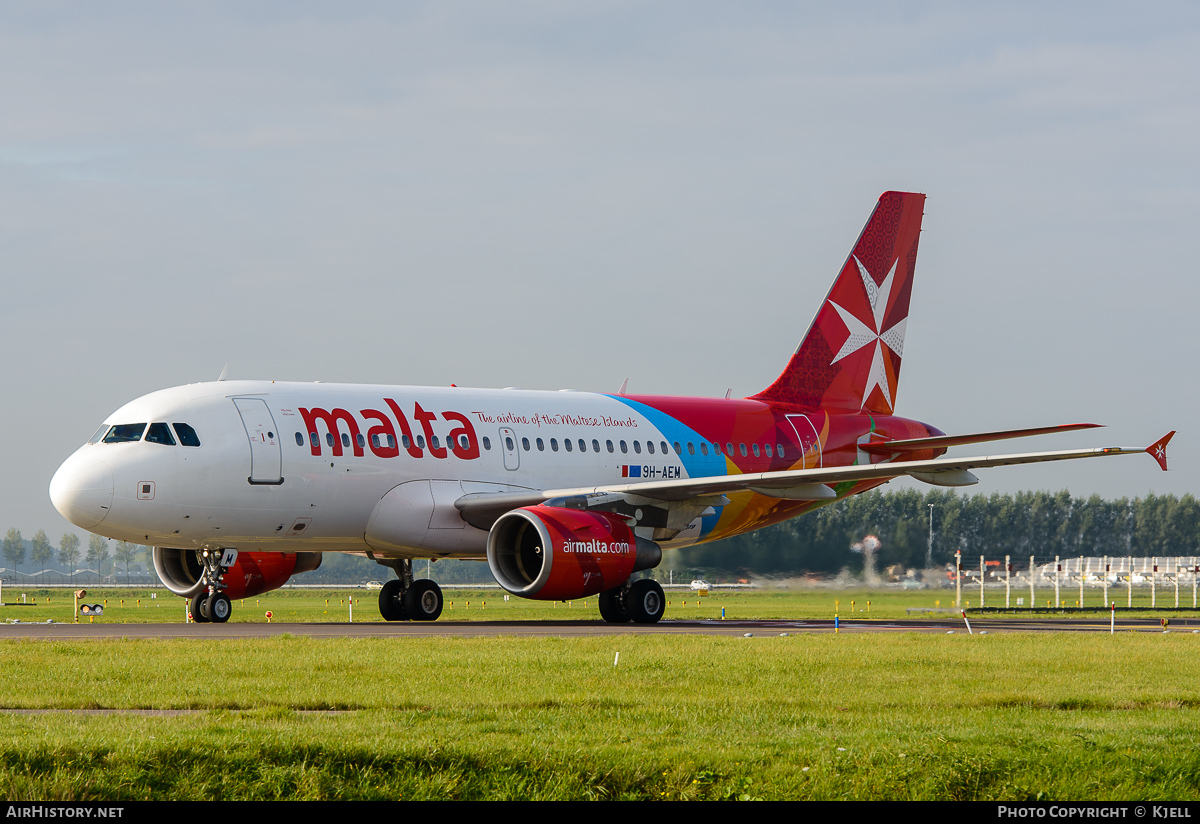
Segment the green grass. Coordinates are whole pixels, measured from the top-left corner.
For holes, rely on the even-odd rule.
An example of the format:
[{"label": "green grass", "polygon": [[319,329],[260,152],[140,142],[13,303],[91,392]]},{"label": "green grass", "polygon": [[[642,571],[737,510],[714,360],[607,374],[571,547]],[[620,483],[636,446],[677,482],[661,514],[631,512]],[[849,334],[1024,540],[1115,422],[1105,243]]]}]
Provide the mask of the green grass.
[{"label": "green grass", "polygon": [[[724,608],[726,619],[802,619],[833,618],[835,610],[844,618],[898,619],[924,617],[908,609],[948,609],[954,607],[954,590],[764,588],[738,591],[713,590],[705,597],[689,591],[667,590],[667,619],[719,619]],[[275,623],[349,621],[349,597],[354,599],[354,621],[380,621],[376,590],[332,590],[282,589],[234,602],[233,622],[265,622],[269,610]],[[485,620],[593,620],[599,617],[595,597],[565,603],[532,601],[510,596],[506,602],[500,589],[446,590],[442,621]],[[90,589],[84,602],[105,604],[105,614],[96,621],[110,623],[183,622],[186,602],[164,589]],[[70,590],[25,590],[27,605],[17,606],[22,593],[10,586],[5,591],[6,606],[0,607],[0,619],[71,621],[73,604]],[[1197,617],[1194,612],[1149,613],[1149,590],[1135,593],[1134,605],[1138,615]],[[987,592],[987,606],[1004,606],[1003,590]],[[1078,591],[1062,590],[1059,597],[1070,607],[1076,606]],[[1052,589],[1038,590],[1039,609],[1054,598]],[[1100,606],[1102,594],[1088,590],[1084,605]],[[1159,592],[1158,606],[1174,605],[1174,593]],[[964,594],[964,606],[978,606],[978,590]],[[1191,607],[1191,592],[1180,593],[1180,606]],[[1124,594],[1109,594],[1124,612]],[[1019,614],[988,617],[1024,617]]]},{"label": "green grass", "polygon": [[176,716],[0,713],[0,793],[8,799],[279,798],[650,798],[1175,799],[1200,798],[1200,637],[1189,634],[1069,634],[1053,635],[793,635],[789,637],[629,636],[594,638],[488,638],[316,639],[292,636],[250,641],[0,641],[0,707],[190,711]]}]

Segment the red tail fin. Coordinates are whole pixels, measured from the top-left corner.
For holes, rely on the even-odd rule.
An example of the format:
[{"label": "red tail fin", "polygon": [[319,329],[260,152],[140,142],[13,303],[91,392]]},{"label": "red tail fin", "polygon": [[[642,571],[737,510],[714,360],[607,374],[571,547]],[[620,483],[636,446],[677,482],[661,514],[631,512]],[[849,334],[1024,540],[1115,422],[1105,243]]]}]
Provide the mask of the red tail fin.
[{"label": "red tail fin", "polygon": [[788,403],[810,408],[835,408],[848,411],[866,410],[889,415],[894,408],[925,196],[916,193],[884,192],[800,346],[777,381],[753,398]]}]

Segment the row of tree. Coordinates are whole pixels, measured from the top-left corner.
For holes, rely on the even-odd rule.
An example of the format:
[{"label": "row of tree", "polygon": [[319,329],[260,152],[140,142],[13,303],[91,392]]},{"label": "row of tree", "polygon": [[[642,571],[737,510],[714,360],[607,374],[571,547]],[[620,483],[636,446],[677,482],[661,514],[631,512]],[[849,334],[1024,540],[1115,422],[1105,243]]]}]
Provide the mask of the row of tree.
[{"label": "row of tree", "polygon": [[930,523],[932,511],[932,566],[952,563],[956,550],[973,558],[983,555],[994,559],[1008,555],[1023,566],[1032,554],[1041,563],[1056,556],[1163,556],[1200,554],[1200,502],[1190,494],[1107,500],[1097,496],[1075,498],[1067,492],[1021,492],[1013,494],[962,495],[943,489],[922,494],[915,490],[875,491],[847,498],[791,521],[751,533],[670,553],[663,561],[681,571],[701,570],[711,574],[777,576],[862,570],[863,556],[851,548],[869,534],[882,542],[876,556],[880,568],[899,563],[907,568],[925,568],[930,547]]},{"label": "row of tree", "polygon": [[[839,501],[801,517],[751,533],[666,554],[655,577],[683,579],[691,575],[735,577],[823,574],[862,569],[863,557],[850,548],[869,534],[882,542],[875,559],[881,568],[897,563],[909,568],[925,568],[930,547],[930,521],[932,512],[932,566],[951,563],[957,550],[967,556],[1012,557],[1016,563],[1036,555],[1043,561],[1055,556],[1163,556],[1200,554],[1200,503],[1191,495],[1108,500],[1095,496],[1077,499],[1066,492],[1021,492],[1013,494],[965,495],[938,489],[923,495],[914,490],[874,491]],[[57,559],[57,568],[74,573],[83,559],[87,566],[99,571],[111,553],[108,539],[92,534],[84,557],[78,534],[64,533],[56,551],[43,529],[26,542],[19,530],[10,527],[3,541],[3,556],[9,567],[20,568],[28,560],[41,572]],[[364,558],[327,557],[322,569],[305,577],[307,583],[329,576],[375,578],[387,573]],[[429,569],[436,580],[491,580],[485,563],[442,561]],[[151,571],[149,548],[121,541],[113,547],[115,561],[124,566],[126,575],[141,564]]]},{"label": "row of tree", "polygon": [[[86,555],[82,554],[80,537],[76,533],[66,532],[61,538],[56,552],[44,530],[39,530],[27,542],[17,528],[10,528],[3,539],[2,554],[7,564],[16,570],[26,564],[27,557],[35,568],[43,572],[51,565],[74,574],[80,567],[81,559],[86,566],[99,570],[111,554],[109,540],[100,535],[90,534]],[[113,548],[115,561],[124,565],[126,574],[141,560],[145,560],[149,569],[149,548],[119,540]]]}]

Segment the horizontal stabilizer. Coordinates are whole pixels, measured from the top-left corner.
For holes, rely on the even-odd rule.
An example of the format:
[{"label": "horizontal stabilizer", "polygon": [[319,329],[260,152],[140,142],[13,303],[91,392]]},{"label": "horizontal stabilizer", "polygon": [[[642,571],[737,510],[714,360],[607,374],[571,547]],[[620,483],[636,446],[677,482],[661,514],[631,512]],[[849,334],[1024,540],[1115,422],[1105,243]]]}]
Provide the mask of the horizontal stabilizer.
[{"label": "horizontal stabilizer", "polygon": [[1074,424],[990,432],[965,435],[947,435],[905,440],[882,441],[863,444],[859,447],[862,451],[876,455],[890,455],[932,449],[944,449],[949,447],[1046,434],[1059,433],[1100,427],[1103,425],[1088,423]]}]

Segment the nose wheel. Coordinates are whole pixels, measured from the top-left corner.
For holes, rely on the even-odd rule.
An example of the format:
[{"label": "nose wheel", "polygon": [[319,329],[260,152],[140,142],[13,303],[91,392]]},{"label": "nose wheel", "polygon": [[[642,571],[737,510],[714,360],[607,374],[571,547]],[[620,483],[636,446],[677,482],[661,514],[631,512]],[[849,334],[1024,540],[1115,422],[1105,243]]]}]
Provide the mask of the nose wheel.
[{"label": "nose wheel", "polygon": [[219,550],[203,549],[198,554],[203,566],[201,582],[205,587],[191,599],[190,610],[193,621],[200,623],[209,622],[224,623],[228,621],[232,612],[231,599],[224,593],[225,586],[222,582],[223,575],[236,563],[237,551],[231,547]]}]

